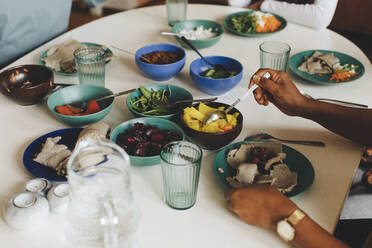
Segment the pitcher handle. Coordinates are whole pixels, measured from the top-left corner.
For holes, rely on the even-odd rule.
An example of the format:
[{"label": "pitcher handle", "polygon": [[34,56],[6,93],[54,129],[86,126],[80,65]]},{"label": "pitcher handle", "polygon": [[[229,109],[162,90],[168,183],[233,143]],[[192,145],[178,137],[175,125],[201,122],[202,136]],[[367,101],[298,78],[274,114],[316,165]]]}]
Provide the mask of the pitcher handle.
[{"label": "pitcher handle", "polygon": [[104,248],[117,248],[117,242],[118,232],[117,228],[119,220],[118,219],[114,203],[112,199],[103,202],[101,206],[101,210],[100,222],[103,227],[104,237]]}]

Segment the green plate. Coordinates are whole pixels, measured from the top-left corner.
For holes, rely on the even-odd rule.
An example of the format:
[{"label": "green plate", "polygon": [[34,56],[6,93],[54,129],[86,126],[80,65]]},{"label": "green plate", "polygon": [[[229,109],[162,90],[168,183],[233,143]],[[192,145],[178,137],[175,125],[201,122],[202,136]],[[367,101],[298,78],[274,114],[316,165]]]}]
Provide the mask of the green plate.
[{"label": "green plate", "polygon": [[[219,23],[209,20],[185,20],[174,25],[172,29],[172,33],[177,33],[184,29],[188,30],[192,30],[195,29],[200,26],[203,26],[204,29],[208,29],[211,28],[213,32],[217,33],[216,37],[211,38],[206,40],[189,40],[192,45],[198,49],[206,48],[212,46],[218,42],[222,36],[224,32],[224,28]],[[179,37],[175,36],[176,40],[185,48],[190,49],[190,47],[182,41]]]},{"label": "green plate", "polygon": [[[238,35],[248,37],[261,37],[276,33],[284,29],[287,25],[287,21],[282,17],[278,15],[271,13],[270,14],[274,15],[282,24],[281,25],[277,30],[273,32],[261,33],[251,32],[253,33],[247,33],[239,32],[232,28],[230,21],[231,18],[239,15],[247,13],[251,13],[256,12],[253,10],[249,10],[245,11],[242,11],[231,14],[227,16],[224,20],[224,26],[231,32]],[[270,12],[261,11],[259,12],[268,13]]]},{"label": "green plate", "polygon": [[[291,192],[285,193],[286,196],[291,197],[303,192],[312,185],[314,178],[315,173],[311,163],[305,156],[296,150],[288,146],[282,144],[282,150],[288,156],[283,161],[289,168],[292,172],[296,172],[298,175],[298,183]],[[227,154],[229,150],[237,148],[242,144],[251,143],[263,143],[268,141],[255,141],[244,141],[232,144],[226,147],[219,152],[216,156],[213,162],[213,171],[216,177],[217,181],[223,185],[227,189],[233,189],[228,183],[225,178],[231,176],[236,176],[236,170],[232,169],[228,164],[226,160]],[[218,171],[219,168],[223,169],[223,174]]]},{"label": "green plate", "polygon": [[[108,47],[105,51],[105,57],[106,63],[110,62],[111,60],[112,55],[113,57],[113,53]],[[53,70],[56,73],[60,75],[67,76],[74,76],[78,74],[76,72],[72,73],[68,73],[63,71],[57,71],[51,68],[49,69]],[[43,66],[45,66],[45,62],[42,59],[46,57],[47,57],[47,50],[40,56],[39,60],[39,64]],[[103,46],[101,45],[96,43],[86,42],[80,42],[83,44],[89,47],[92,46]]]},{"label": "green plate", "polygon": [[[320,50],[309,50],[298,53],[292,56],[289,61],[289,66],[292,72],[303,79],[307,80],[314,83],[326,85],[336,85],[350,82],[360,78],[365,73],[365,69],[362,63],[356,59],[348,55],[339,52],[328,50]],[[360,67],[356,70],[357,76],[350,79],[350,80],[343,82],[330,81],[331,75],[327,74],[317,75],[319,74],[311,74],[301,71],[297,69],[304,60],[304,57],[308,57],[312,55],[316,51],[318,51],[326,54],[330,53],[334,53],[334,56],[340,59],[340,65],[348,64],[352,64]]]}]

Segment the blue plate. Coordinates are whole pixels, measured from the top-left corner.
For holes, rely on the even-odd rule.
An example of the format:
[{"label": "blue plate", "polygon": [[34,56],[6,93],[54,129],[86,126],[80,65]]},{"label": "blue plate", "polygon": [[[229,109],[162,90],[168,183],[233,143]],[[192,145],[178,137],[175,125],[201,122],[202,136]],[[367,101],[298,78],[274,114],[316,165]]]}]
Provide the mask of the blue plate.
[{"label": "blue plate", "polygon": [[[291,197],[301,193],[311,186],[314,180],[314,170],[309,160],[302,154],[296,150],[288,146],[282,144],[282,148],[283,152],[288,156],[283,161],[289,168],[292,172],[296,172],[298,175],[298,183],[291,192],[284,194],[288,197]],[[233,189],[228,183],[225,178],[236,175],[236,170],[232,169],[228,164],[226,160],[227,154],[229,150],[237,148],[242,144],[251,143],[263,143],[268,141],[244,141],[235,143],[228,146],[221,150],[216,156],[213,162],[213,171],[216,177],[218,182],[222,184],[226,189]],[[218,170],[220,167],[225,172],[221,173]]]},{"label": "blue plate", "polygon": [[[315,50],[309,50],[297,53],[290,58],[289,62],[289,66],[292,72],[303,79],[307,80],[314,83],[326,85],[338,85],[351,82],[360,78],[365,73],[365,69],[362,63],[358,60],[346,54],[334,51],[328,50],[322,50],[319,49]],[[333,53],[335,57],[339,58],[341,65],[349,64],[350,65],[352,64],[358,66],[358,69],[356,69],[356,76],[349,79],[349,80],[342,82],[337,82],[330,80],[331,76],[330,74],[311,74],[298,70],[298,68],[304,60],[305,57],[310,57],[316,50],[325,54]]]},{"label": "blue plate", "polygon": [[23,163],[26,170],[30,172],[33,176],[48,179],[46,180],[57,182],[68,181],[65,177],[57,175],[56,171],[53,169],[43,165],[33,160],[37,154],[41,151],[42,145],[46,140],[47,138],[61,136],[61,140],[57,143],[66,145],[70,150],[74,149],[76,141],[82,129],[83,128],[65,128],[67,129],[62,129],[51,132],[44,135],[34,140],[26,149],[23,155]]},{"label": "blue plate", "polygon": [[[107,63],[111,61],[111,57],[113,56],[113,51],[108,48],[106,48],[105,53],[105,62]],[[56,73],[60,75],[69,76],[73,76],[77,75],[77,72],[70,73],[62,71],[57,71],[51,68],[50,69],[52,70]],[[41,55],[39,59],[39,63],[40,65],[45,66],[45,62],[42,59],[46,57],[47,57],[47,50]],[[102,46],[102,45],[95,43],[85,42],[81,42],[81,44],[83,44],[89,47],[92,46]]]}]

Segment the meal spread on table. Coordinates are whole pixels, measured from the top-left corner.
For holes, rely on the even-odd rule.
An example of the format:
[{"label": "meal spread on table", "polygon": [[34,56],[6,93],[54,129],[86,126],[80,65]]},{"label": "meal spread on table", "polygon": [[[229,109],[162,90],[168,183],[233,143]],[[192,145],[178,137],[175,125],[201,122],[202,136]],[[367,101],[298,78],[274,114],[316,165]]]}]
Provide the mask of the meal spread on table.
[{"label": "meal spread on table", "polygon": [[[234,188],[244,187],[253,184],[267,184],[276,188],[281,192],[286,194],[291,192],[302,183],[300,174],[290,166],[284,163],[287,155],[282,149],[281,143],[275,142],[263,142],[261,143],[243,143],[232,148],[227,147],[223,155],[228,165],[228,169],[234,173],[226,175],[224,169],[219,167],[218,171],[228,185]],[[187,127],[204,135],[211,135],[209,140],[202,142],[215,142],[214,139],[224,135],[232,134],[231,140],[237,137],[241,130],[242,116],[239,111],[232,113],[226,112],[224,106],[215,108],[202,103],[188,107],[184,106],[176,111],[172,107],[172,101],[183,100],[178,98],[177,92],[171,92],[168,83],[168,90],[163,89],[155,90],[140,86],[137,90],[140,94],[134,97],[128,96],[127,105],[134,110],[143,115],[150,115],[158,119],[171,114],[179,114],[179,121]],[[80,126],[95,122],[82,129],[74,130],[73,145],[64,143],[61,135],[52,135],[44,139],[42,143],[38,143],[37,152],[32,152],[32,161],[45,168],[49,168],[66,180],[67,176],[67,164],[75,148],[82,144],[86,139],[105,140],[110,136],[110,126],[99,119],[92,119],[87,122],[80,122]],[[146,157],[159,156],[163,147],[172,142],[183,140],[184,131],[175,124],[181,133],[155,125],[148,125],[139,121],[133,123],[132,127],[125,129],[116,135],[116,142],[128,155],[141,158]],[[332,53],[324,53],[316,51],[310,56],[305,58],[297,69],[308,74],[323,74],[330,75],[330,80],[337,82],[347,81],[357,76],[358,66],[353,64],[341,64],[339,58]],[[233,15],[226,20],[232,29],[239,33],[250,34],[260,34],[276,32],[283,27],[282,19],[272,14],[258,11],[247,11]],[[75,73],[76,69],[73,53],[78,48],[97,44],[80,42],[71,38],[64,42],[49,49],[41,56],[41,64],[51,68],[56,72]],[[175,73],[173,67],[177,61],[184,60],[184,54],[164,49],[155,49],[140,55],[139,60],[145,63],[146,67],[154,67],[147,64],[156,65],[157,69],[150,69],[158,73],[171,73],[176,74],[182,69],[183,63]],[[70,102],[64,102],[52,108],[56,112],[66,117],[73,118],[83,118],[88,117],[108,107],[102,107],[95,100],[83,99],[87,103],[86,108],[77,108]],[[181,30],[177,33],[191,40],[206,40],[214,38],[218,33],[214,30],[201,25]],[[204,80],[213,81],[208,79],[221,79],[227,81],[239,73],[231,69],[231,63],[227,63],[221,67],[226,69],[211,68],[198,73]],[[80,169],[98,165],[106,159],[110,152],[103,148],[96,150],[89,159],[80,162]],[[227,117],[206,123],[206,117],[216,110],[224,111]],[[182,159],[189,163],[191,157],[182,154]],[[17,71],[10,75],[12,82],[18,76]],[[112,56],[112,52],[106,52],[107,60]],[[21,87],[33,87],[31,83]],[[308,183],[307,187],[312,184],[313,177]],[[366,180],[370,183],[371,174]],[[301,154],[303,158],[302,162],[308,160]],[[30,166],[24,166],[31,172]],[[222,87],[217,84],[211,87]],[[193,140],[201,137],[195,136]]]}]

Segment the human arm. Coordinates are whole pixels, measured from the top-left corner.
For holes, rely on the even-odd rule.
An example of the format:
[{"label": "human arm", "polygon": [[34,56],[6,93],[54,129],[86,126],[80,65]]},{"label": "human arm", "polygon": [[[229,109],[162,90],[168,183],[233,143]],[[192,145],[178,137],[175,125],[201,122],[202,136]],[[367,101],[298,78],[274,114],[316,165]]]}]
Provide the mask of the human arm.
[{"label": "human arm", "polygon": [[[250,86],[257,83],[260,87],[255,92],[255,98],[258,103],[262,105],[268,105],[270,101],[280,110],[284,113],[291,116],[297,116],[312,120],[318,123],[331,131],[361,144],[370,146],[372,143],[372,134],[371,130],[372,118],[372,109],[352,108],[310,99],[302,95],[289,77],[285,72],[268,69],[260,69],[252,78],[250,82]],[[266,72],[269,72],[271,76],[267,79],[261,76]]]},{"label": "human arm", "polygon": [[[273,187],[266,185],[259,185],[258,184],[233,190],[226,193],[225,197],[227,204],[227,208],[236,214],[242,220],[249,224],[275,230],[278,222],[288,217],[297,209],[299,209],[298,206]],[[333,247],[337,248],[348,247],[339,240],[335,238],[316,223],[308,216],[305,216],[295,227],[295,238],[291,243],[296,247],[307,248],[316,247],[320,248],[325,247]]]},{"label": "human arm", "polygon": [[288,21],[300,24],[314,28],[318,29],[327,27],[330,24],[336,9],[337,4],[338,0],[315,0],[313,4],[298,4],[272,0],[264,0],[260,6],[260,10],[271,12],[283,16]]}]

